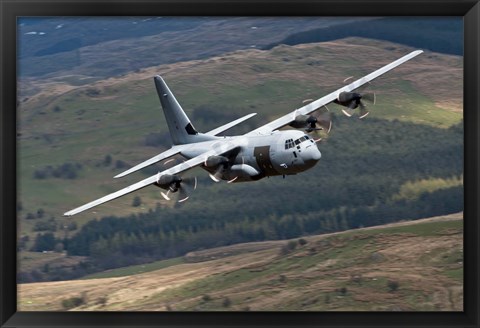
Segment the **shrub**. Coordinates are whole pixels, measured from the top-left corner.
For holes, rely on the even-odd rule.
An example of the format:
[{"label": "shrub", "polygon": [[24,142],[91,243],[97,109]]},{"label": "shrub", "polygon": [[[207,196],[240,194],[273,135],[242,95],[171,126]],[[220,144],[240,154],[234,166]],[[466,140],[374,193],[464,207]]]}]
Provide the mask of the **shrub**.
[{"label": "shrub", "polygon": [[330,294],[328,292],[325,296],[324,302],[326,303],[324,304],[330,304],[331,300]]},{"label": "shrub", "polygon": [[76,222],[70,222],[67,226],[67,230],[69,231],[73,231],[77,229],[77,227],[78,227]]},{"label": "shrub", "polygon": [[298,240],[298,244],[302,246],[306,245],[308,243],[307,240],[306,240],[302,238]]},{"label": "shrub", "polygon": [[348,293],[348,289],[345,287],[341,287],[343,288],[338,288],[335,290],[339,295],[344,296]]},{"label": "shrub", "polygon": [[287,248],[290,250],[288,251],[292,251],[295,250],[297,246],[297,242],[293,241],[289,241],[287,245]]},{"label": "shrub", "polygon": [[37,218],[42,218],[44,216],[45,212],[42,208],[41,208],[37,210]]},{"label": "shrub", "polygon": [[37,179],[46,179],[47,177],[47,172],[44,170],[38,169],[34,171],[34,178]]},{"label": "shrub", "polygon": [[141,203],[141,198],[139,196],[135,196],[134,200],[133,198],[132,206],[134,207],[138,207],[140,206],[142,202]]},{"label": "shrub", "polygon": [[100,306],[105,306],[108,300],[107,297],[101,297],[97,300],[97,304],[102,305]]},{"label": "shrub", "polygon": [[125,162],[121,160],[117,160],[115,166],[118,169],[122,169],[128,167],[129,165]]},{"label": "shrub", "polygon": [[394,292],[398,290],[399,286],[399,283],[397,281],[389,280],[387,283],[387,287],[388,287],[390,292]]},{"label": "shrub", "polygon": [[36,222],[35,227],[34,225],[33,231],[50,231],[55,232],[57,229],[57,224],[54,218],[53,217],[48,220],[49,221],[44,221]]},{"label": "shrub", "polygon": [[293,241],[290,241],[286,244],[281,247],[280,254],[282,255],[286,255],[290,253],[294,250],[295,250],[297,246],[297,242],[292,240]]},{"label": "shrub", "polygon": [[78,174],[77,172],[82,169],[82,165],[78,163],[75,164],[71,163],[64,163],[56,167],[47,166],[42,169],[38,169],[34,171],[34,179],[46,179],[52,176],[56,178],[73,179],[77,178]]},{"label": "shrub", "polygon": [[72,309],[82,305],[86,303],[85,295],[84,293],[79,297],[73,297],[66,299],[62,301],[62,307],[66,310]]},{"label": "shrub", "polygon": [[110,166],[112,162],[112,156],[110,155],[106,155],[104,159],[103,164],[106,166]]},{"label": "shrub", "polygon": [[229,297],[225,297],[222,303],[223,307],[230,307],[231,305],[231,301]]}]

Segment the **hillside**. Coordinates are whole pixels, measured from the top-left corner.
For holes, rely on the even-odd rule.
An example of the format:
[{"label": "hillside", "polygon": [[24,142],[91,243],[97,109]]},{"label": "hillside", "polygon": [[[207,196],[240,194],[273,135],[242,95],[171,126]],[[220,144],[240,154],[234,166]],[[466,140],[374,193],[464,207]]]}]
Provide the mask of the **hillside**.
[{"label": "hillside", "polygon": [[[283,311],[297,310],[314,311],[463,311],[463,213],[328,234],[280,241],[242,244],[195,252],[173,261],[134,267],[102,273],[103,278],[69,281],[23,284],[19,285],[18,310],[23,311],[57,311],[62,310],[85,311],[164,311],[168,310],[221,311],[262,311],[266,310]],[[155,266],[162,269],[150,271]]]},{"label": "hillside", "polygon": [[[427,52],[374,82],[370,88],[377,92],[377,103],[366,120],[345,119],[336,105],[329,106],[334,115],[334,125],[330,137],[319,146],[323,159],[309,172],[284,179],[280,177],[242,184],[214,184],[202,170],[193,170],[199,181],[199,188],[184,206],[176,207],[162,200],[156,188],[148,188],[72,218],[61,217],[62,213],[76,206],[119,189],[161,169],[161,164],[123,179],[111,178],[127,167],[152,157],[171,145],[152,79],[155,74],[162,74],[198,129],[206,131],[250,112],[259,112],[257,116],[230,133],[243,133],[300,105],[303,99],[317,98],[342,86],[344,77],[364,75],[412,50],[397,44],[366,39],[350,38],[331,42],[292,46],[279,46],[267,51],[254,49],[237,51],[206,59],[149,67],[133,73],[80,86],[63,78],[37,81],[32,84],[35,95],[21,100],[18,111],[19,187],[20,272],[29,278],[22,281],[59,279],[66,276],[63,270],[51,276],[52,268],[76,266],[87,257],[97,270],[174,257],[196,249],[249,241],[292,238],[307,234],[315,234],[461,211],[463,207],[462,57]],[[144,238],[141,255],[131,253],[138,238]],[[52,263],[52,258],[63,262],[62,250],[68,251],[69,257],[65,263]],[[83,268],[75,268],[76,276],[91,272]],[[141,206],[132,206],[135,195],[141,198]],[[169,246],[158,252],[158,243]],[[50,240],[37,243],[40,235]],[[59,252],[44,255],[43,250]]]},{"label": "hillside", "polygon": [[463,55],[463,40],[462,19],[458,17],[445,17],[441,19],[434,17],[389,17],[368,21],[350,22],[346,24],[341,24],[325,28],[317,29],[295,33],[280,41],[274,43],[266,48],[268,49],[279,44],[284,44],[293,45],[314,42],[322,42],[335,40],[348,37],[358,37],[382,40],[398,43],[421,49],[448,54]]},{"label": "hillside", "polygon": [[121,75],[156,65],[208,58],[241,49],[261,48],[270,43],[279,41],[291,34],[322,27],[339,25],[357,21],[366,21],[372,18],[347,17],[343,18],[293,17],[110,17],[52,17],[44,18],[22,17],[19,21],[19,54],[21,61],[18,74],[27,81],[48,77],[74,77],[75,84],[84,84],[92,81]]}]

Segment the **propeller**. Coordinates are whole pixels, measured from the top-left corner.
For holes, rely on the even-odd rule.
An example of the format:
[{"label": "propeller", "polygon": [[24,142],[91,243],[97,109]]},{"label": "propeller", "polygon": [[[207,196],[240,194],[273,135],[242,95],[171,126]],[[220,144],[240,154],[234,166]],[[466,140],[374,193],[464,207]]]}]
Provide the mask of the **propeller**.
[{"label": "propeller", "polygon": [[166,193],[161,192],[162,197],[168,201],[172,200],[172,194],[179,195],[176,198],[176,202],[181,203],[189,199],[189,196],[193,190],[195,190],[197,186],[197,177],[188,177],[184,178],[177,176],[173,176],[173,180],[168,186]]},{"label": "propeller", "polygon": [[[370,84],[369,82],[361,87],[356,90],[356,92],[347,92],[345,91],[338,94],[337,99],[334,100],[334,102],[342,106],[346,107],[346,109],[342,109],[342,111],[346,116],[351,117],[353,114],[356,108],[359,108],[359,118],[361,119],[367,116],[369,112],[365,105],[364,101],[369,102],[375,105],[376,97],[374,92],[363,92]],[[353,77],[349,77],[343,81],[346,82]]]},{"label": "propeller", "polygon": [[294,119],[289,125],[295,128],[304,128],[305,132],[309,133],[313,133],[320,138],[315,140],[316,142],[327,136],[331,129],[332,125],[332,121],[331,114],[326,106],[322,106],[311,114],[309,115],[297,114],[297,111],[294,112]]},{"label": "propeller", "polygon": [[204,163],[204,166],[211,169],[216,169],[213,171],[214,172],[209,174],[210,178],[215,182],[220,182],[222,179],[225,170],[228,168],[229,164],[229,160],[227,157],[221,156],[215,156],[215,155],[207,158]]},{"label": "propeller", "polygon": [[[159,176],[155,185],[167,191],[165,192],[161,192],[162,197],[167,200],[175,199],[175,201],[180,203],[188,200],[189,196],[193,190],[197,188],[197,177],[185,177],[178,175],[172,175],[166,174],[162,175],[159,172]],[[165,170],[167,170],[177,165],[180,161],[176,158],[172,158],[164,162]],[[175,196],[171,197],[173,193]]]},{"label": "propeller", "polygon": [[[228,178],[228,171],[235,163],[235,157],[231,158],[228,158],[224,156],[210,156],[204,161],[204,166],[208,168],[215,169],[213,172],[209,174],[210,178],[215,182],[220,182],[226,175]],[[227,183],[231,183],[238,179],[238,176],[234,176],[234,177],[227,181]],[[242,164],[246,163],[242,155]]]}]

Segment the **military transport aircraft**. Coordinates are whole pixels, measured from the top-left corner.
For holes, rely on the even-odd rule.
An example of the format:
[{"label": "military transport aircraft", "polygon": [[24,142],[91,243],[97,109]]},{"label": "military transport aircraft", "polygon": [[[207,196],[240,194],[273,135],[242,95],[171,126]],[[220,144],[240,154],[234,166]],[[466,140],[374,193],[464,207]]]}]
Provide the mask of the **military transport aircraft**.
[{"label": "military transport aircraft", "polygon": [[[359,118],[365,117],[368,112],[362,100],[375,101],[375,96],[371,93],[361,93],[361,88],[365,87],[369,82],[422,53],[422,49],[410,53],[371,73],[325,96],[309,103],[269,123],[243,135],[227,137],[218,135],[255,115],[253,113],[205,133],[200,133],[196,130],[162,77],[155,75],[154,80],[173,143],[171,148],[119,174],[115,178],[123,177],[158,162],[169,159],[176,155],[180,155],[187,160],[132,185],[64,213],[65,216],[71,216],[148,186],[152,185],[162,189],[161,195],[169,201],[176,192],[178,203],[188,199],[188,191],[196,188],[197,182],[196,178],[181,177],[183,173],[197,166],[206,170],[214,181],[225,180],[229,183],[234,183],[259,180],[265,177],[280,175],[293,175],[310,169],[320,160],[321,154],[316,144],[316,140],[307,134],[321,130],[328,132],[332,126],[326,106],[333,102],[345,107],[343,113],[348,116],[352,116],[354,109],[359,108]],[[286,125],[300,130],[278,130]]]}]

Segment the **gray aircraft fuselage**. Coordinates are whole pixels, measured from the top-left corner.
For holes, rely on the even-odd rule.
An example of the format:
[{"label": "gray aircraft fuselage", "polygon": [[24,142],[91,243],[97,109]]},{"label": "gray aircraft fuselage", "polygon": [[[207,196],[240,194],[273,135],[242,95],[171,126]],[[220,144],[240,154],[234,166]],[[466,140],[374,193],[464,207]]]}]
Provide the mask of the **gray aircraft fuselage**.
[{"label": "gray aircraft fuselage", "polygon": [[[255,181],[268,176],[287,175],[293,175],[311,168],[321,159],[321,154],[314,140],[303,132],[296,130],[287,130],[283,131],[275,131],[268,135],[248,136],[216,137],[212,140],[196,143],[181,152],[181,155],[189,159],[197,156],[211,149],[226,147],[233,144],[237,146],[230,156],[230,165],[223,172],[221,179],[233,182]],[[216,170],[203,165],[204,166],[200,166],[212,174]]]}]

